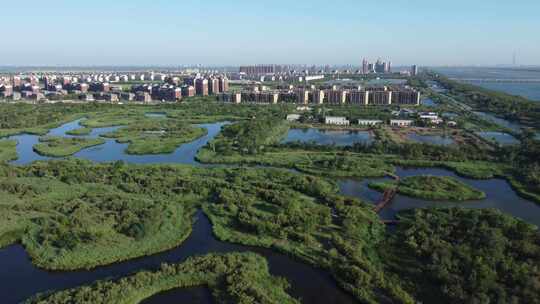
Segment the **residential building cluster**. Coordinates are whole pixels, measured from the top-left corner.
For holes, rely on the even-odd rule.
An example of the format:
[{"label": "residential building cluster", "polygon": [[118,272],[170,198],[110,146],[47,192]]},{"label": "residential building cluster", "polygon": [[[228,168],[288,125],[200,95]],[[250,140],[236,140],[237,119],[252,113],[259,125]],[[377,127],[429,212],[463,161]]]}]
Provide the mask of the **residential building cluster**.
[{"label": "residential building cluster", "polygon": [[279,86],[277,90],[269,90],[264,86],[254,86],[252,89],[240,92],[232,92],[217,95],[219,100],[225,102],[240,103],[245,102],[250,103],[279,103],[318,104],[336,104],[379,105],[419,105],[421,96],[420,92],[406,86],[384,87],[369,87],[364,89],[359,86],[351,87],[323,86],[307,86],[295,88],[291,85]]},{"label": "residential building cluster", "polygon": [[[106,101],[110,102],[131,101],[145,102],[158,101],[166,101],[170,102],[179,101],[184,97],[215,95],[229,91],[229,79],[223,75],[200,75],[183,77],[175,76],[160,75],[157,81],[144,82],[140,80],[145,78],[145,74],[141,74],[133,81],[125,82],[132,87],[124,88],[122,81],[117,84],[117,76],[98,74],[86,77],[82,75],[31,75],[24,76],[16,75],[0,77],[0,98],[16,101],[23,99],[27,99],[35,101],[60,100],[67,99],[85,101]],[[149,79],[155,79],[155,74],[151,74]],[[114,82],[106,81],[113,76]],[[130,75],[127,80],[131,80],[134,75]]]}]

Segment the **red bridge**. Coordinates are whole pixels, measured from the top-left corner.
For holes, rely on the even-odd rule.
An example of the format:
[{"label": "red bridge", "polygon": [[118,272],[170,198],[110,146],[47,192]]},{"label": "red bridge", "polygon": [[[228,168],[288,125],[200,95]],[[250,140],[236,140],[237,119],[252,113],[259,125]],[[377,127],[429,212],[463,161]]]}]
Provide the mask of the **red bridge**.
[{"label": "red bridge", "polygon": [[396,186],[388,189],[384,191],[382,198],[379,200],[375,206],[375,211],[378,213],[388,205],[393,199],[397,193],[397,185],[400,181],[400,177],[396,175],[391,173],[387,173],[387,177],[388,176],[392,178],[396,181]]}]

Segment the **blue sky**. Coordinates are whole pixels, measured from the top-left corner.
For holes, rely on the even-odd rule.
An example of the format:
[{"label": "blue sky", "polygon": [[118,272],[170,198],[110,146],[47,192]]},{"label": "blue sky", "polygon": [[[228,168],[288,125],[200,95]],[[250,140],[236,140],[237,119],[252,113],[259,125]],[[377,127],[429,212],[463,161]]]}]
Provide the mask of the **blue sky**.
[{"label": "blue sky", "polygon": [[4,29],[4,38],[0,48],[0,65],[153,65],[204,64],[229,65],[265,63],[338,64],[358,64],[363,56],[373,59],[379,57],[391,59],[395,64],[448,65],[478,64],[483,65],[511,63],[513,51],[517,52],[518,64],[540,64],[540,0],[505,1],[501,0],[455,0],[451,1],[403,0],[376,1],[346,0],[320,1],[287,0],[259,1],[238,0],[172,1],[158,0],[146,1],[132,0],[54,1],[30,0],[26,1],[2,1],[0,15],[0,27]]}]

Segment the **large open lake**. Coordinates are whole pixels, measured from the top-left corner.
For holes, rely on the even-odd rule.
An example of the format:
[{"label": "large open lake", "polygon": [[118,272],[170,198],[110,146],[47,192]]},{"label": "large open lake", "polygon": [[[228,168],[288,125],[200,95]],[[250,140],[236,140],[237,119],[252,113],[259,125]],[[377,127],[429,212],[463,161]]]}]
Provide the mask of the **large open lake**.
[{"label": "large open lake", "polygon": [[493,90],[504,92],[509,94],[522,96],[535,101],[540,101],[540,68],[531,69],[517,68],[493,68],[471,67],[461,67],[459,68],[435,68],[433,69],[451,78],[465,81],[469,83]]}]

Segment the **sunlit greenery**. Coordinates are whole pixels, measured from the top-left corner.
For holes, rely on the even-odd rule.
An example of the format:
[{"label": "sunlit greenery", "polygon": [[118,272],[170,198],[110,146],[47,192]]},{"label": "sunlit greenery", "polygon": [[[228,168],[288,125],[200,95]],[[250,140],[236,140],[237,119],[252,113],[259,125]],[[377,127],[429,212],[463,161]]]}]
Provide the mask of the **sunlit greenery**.
[{"label": "sunlit greenery", "polygon": [[16,147],[17,145],[17,141],[13,140],[0,140],[0,162],[15,160],[18,158]]},{"label": "sunlit greenery", "polygon": [[105,143],[105,140],[100,138],[92,138],[70,137],[65,137],[47,136],[40,138],[38,143],[33,146],[33,150],[39,154],[44,156],[61,157],[69,156],[74,154],[78,152],[83,149]]},{"label": "sunlit greenery", "polygon": [[391,234],[387,247],[382,252],[388,263],[388,267],[400,275],[404,287],[425,303],[540,303],[539,293],[540,289],[540,235],[537,227],[530,225],[494,210],[483,210],[455,208],[451,209],[421,209],[402,212],[400,216],[400,222],[395,233]]},{"label": "sunlit greenery", "polygon": [[28,304],[62,304],[74,303],[103,304],[116,303],[135,304],[160,292],[178,288],[206,285],[212,289],[214,296],[220,303],[241,304],[255,303],[268,304],[292,304],[300,303],[285,292],[289,285],[285,279],[270,275],[265,259],[253,253],[233,253],[224,255],[210,255],[191,258],[180,264],[165,264],[157,271],[142,271],[133,275],[114,281],[100,281],[90,285],[51,294],[44,294],[25,301]]},{"label": "sunlit greenery", "polygon": [[369,185],[371,188],[383,191],[390,188],[396,188],[398,193],[419,198],[433,200],[451,200],[456,201],[477,200],[485,198],[486,194],[454,178],[445,176],[427,176],[417,176],[407,177],[397,182],[390,182],[370,183]]},{"label": "sunlit greenery", "polygon": [[206,130],[198,127],[195,127],[177,120],[167,119],[143,119],[129,124],[127,127],[121,128],[113,132],[101,135],[104,137],[114,138],[121,143],[129,143],[125,153],[132,154],[147,154],[172,153],[177,147],[183,143],[192,141],[206,134]]}]

